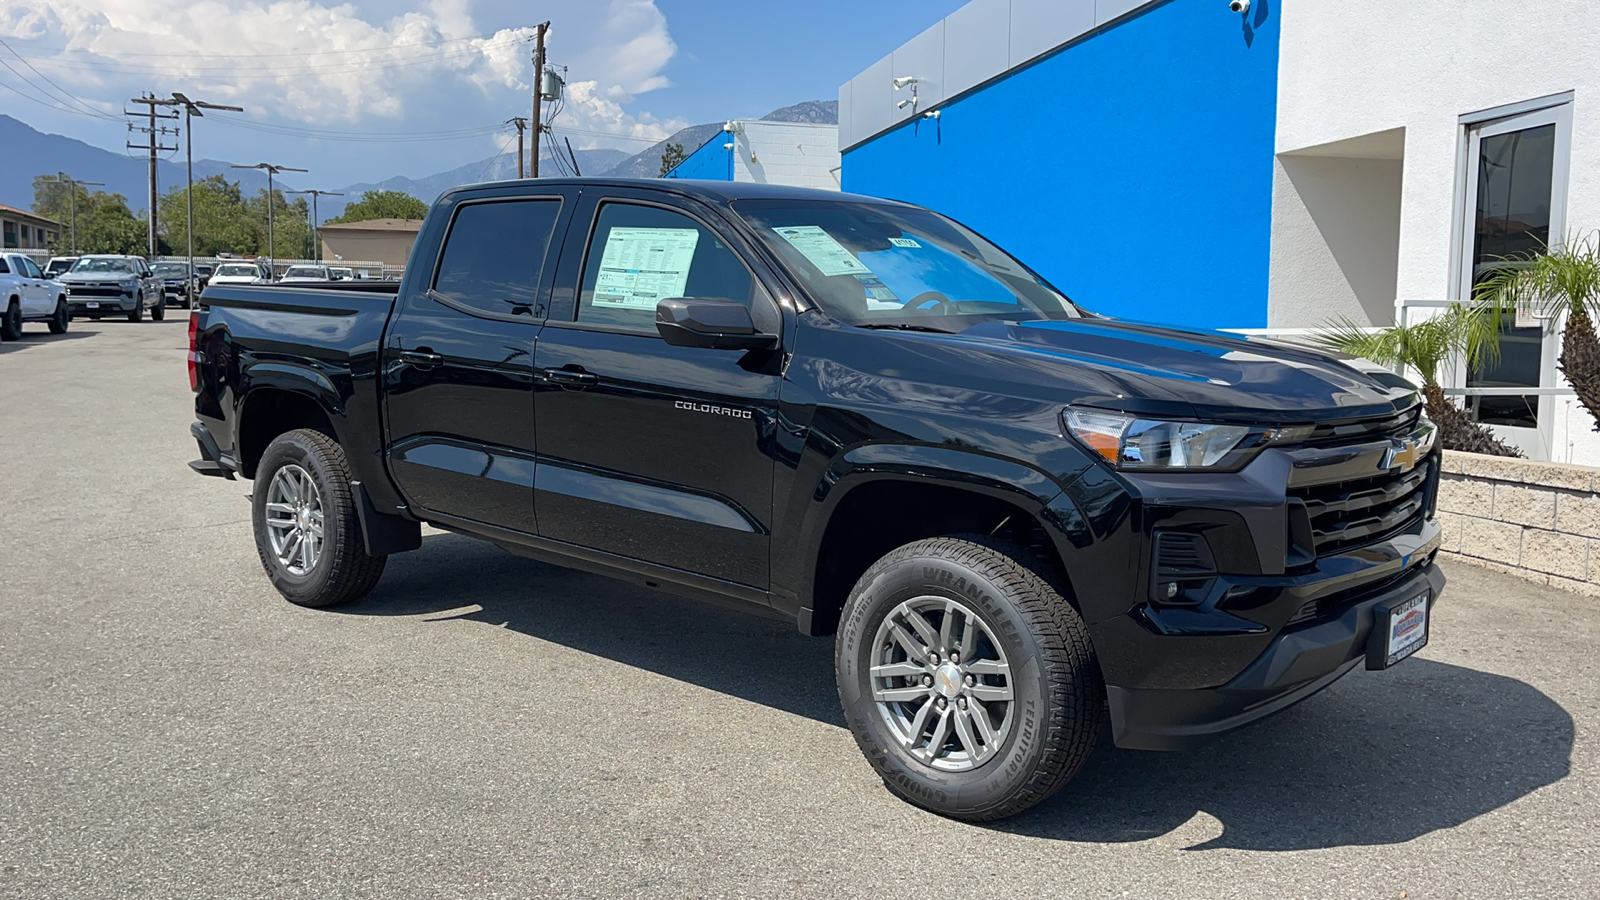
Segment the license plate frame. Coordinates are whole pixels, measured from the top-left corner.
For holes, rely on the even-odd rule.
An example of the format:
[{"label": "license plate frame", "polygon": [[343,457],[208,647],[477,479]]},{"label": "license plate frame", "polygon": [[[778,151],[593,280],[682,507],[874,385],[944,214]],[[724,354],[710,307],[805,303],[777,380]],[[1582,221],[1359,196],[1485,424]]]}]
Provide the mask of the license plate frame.
[{"label": "license plate frame", "polygon": [[1409,595],[1402,599],[1375,605],[1373,612],[1373,629],[1368,641],[1366,667],[1369,670],[1383,670],[1398,664],[1427,646],[1430,637],[1432,592],[1429,590]]},{"label": "license plate frame", "polygon": [[99,301],[85,301],[85,307],[89,309],[99,309]]}]

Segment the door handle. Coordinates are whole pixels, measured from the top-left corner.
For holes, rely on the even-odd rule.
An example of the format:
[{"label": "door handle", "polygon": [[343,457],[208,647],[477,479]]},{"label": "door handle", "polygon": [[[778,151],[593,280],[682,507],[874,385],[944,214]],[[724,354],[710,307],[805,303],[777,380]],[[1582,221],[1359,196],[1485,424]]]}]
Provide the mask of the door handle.
[{"label": "door handle", "polygon": [[545,369],[542,374],[547,382],[564,386],[581,388],[596,385],[599,381],[598,375],[586,371],[580,368],[573,369]]},{"label": "door handle", "polygon": [[399,354],[401,360],[419,369],[430,369],[443,363],[443,356],[426,348],[420,348],[415,350],[402,350]]}]

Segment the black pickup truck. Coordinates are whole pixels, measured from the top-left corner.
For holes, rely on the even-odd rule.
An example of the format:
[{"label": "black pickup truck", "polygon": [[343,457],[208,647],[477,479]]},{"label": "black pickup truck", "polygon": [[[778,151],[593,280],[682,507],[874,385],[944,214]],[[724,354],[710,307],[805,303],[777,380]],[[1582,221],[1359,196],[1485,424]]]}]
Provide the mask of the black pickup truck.
[{"label": "black pickup truck", "polygon": [[859,746],[893,792],[936,812],[977,821],[1010,815],[1044,799],[1077,772],[1106,726],[1119,746],[1171,750],[1286,708],[1359,666],[1387,668],[1425,644],[1430,606],[1442,589],[1434,508],[1440,460],[1414,388],[1293,346],[1110,319],[1083,310],[1017,260],[960,224],[920,207],[852,195],[723,182],[538,179],[458,188],[441,197],[426,217],[401,283],[209,287],[190,323],[199,473],[252,479],[256,544],[268,577],[290,601],[314,607],[354,600],[375,587],[388,554],[419,548],[422,522],[492,542],[511,552],[790,619],[807,635],[836,634],[837,691]]}]

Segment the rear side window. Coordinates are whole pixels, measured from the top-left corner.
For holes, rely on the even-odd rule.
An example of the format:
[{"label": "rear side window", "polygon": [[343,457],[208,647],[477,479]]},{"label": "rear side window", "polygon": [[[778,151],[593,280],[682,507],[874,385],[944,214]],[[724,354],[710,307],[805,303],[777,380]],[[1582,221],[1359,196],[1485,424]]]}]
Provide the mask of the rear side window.
[{"label": "rear side window", "polygon": [[601,206],[587,254],[577,317],[580,321],[655,332],[656,305],[660,300],[681,297],[720,298],[751,304],[754,279],[739,257],[716,235],[688,216],[662,208],[611,202]]},{"label": "rear side window", "polygon": [[21,262],[23,266],[25,273],[28,277],[37,279],[43,277],[42,273],[34,262],[30,259],[26,257],[21,257]]},{"label": "rear side window", "polygon": [[535,199],[468,204],[459,207],[447,236],[433,287],[436,293],[470,309],[496,314],[543,315],[537,308],[537,296],[544,259],[559,215],[561,202],[558,198]]},{"label": "rear side window", "polygon": [[10,269],[6,260],[2,257],[0,257],[0,274],[10,274]]}]

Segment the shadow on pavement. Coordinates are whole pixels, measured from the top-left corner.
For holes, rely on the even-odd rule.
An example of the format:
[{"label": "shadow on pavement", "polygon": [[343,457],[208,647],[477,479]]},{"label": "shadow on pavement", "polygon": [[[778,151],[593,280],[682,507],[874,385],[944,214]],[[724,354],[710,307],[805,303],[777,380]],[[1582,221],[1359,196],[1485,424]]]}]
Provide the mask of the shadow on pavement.
[{"label": "shadow on pavement", "polygon": [[[1041,807],[988,827],[1041,838],[1088,842],[1129,842],[1161,837],[1204,812],[1219,821],[1222,833],[1188,849],[1294,850],[1403,842],[1469,821],[1567,776],[1575,730],[1571,716],[1547,695],[1516,679],[1425,659],[1413,659],[1384,673],[1356,672],[1308,701],[1255,725],[1217,738],[1199,750],[1171,754],[1117,750],[1107,740],[1074,781]],[[442,617],[480,621],[843,728],[833,681],[831,640],[802,637],[787,623],[737,613],[596,576],[517,558],[484,543],[452,535],[433,535],[421,551],[395,557],[379,589],[343,612],[362,615],[423,615],[477,605],[482,609]]]},{"label": "shadow on pavement", "polygon": [[0,341],[0,354],[20,351],[33,347],[90,337],[98,332],[76,330],[70,327],[65,334],[57,335],[49,333],[42,324],[29,322],[24,325],[22,335],[18,340]]}]

